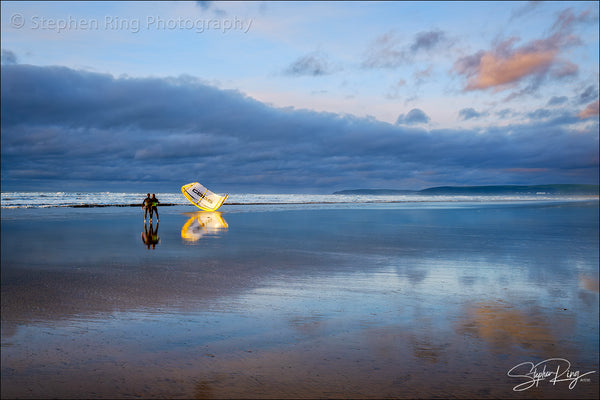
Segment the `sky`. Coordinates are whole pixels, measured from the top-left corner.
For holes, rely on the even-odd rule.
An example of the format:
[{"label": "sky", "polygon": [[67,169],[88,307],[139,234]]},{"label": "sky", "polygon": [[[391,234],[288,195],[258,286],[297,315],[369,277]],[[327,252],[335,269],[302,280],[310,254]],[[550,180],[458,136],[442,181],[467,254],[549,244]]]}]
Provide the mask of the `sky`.
[{"label": "sky", "polygon": [[182,185],[196,180],[218,193],[324,193],[357,188],[420,189],[437,186],[574,183],[599,184],[599,2],[386,2],[192,2],[1,2],[1,191],[26,190],[76,191],[177,192]]}]

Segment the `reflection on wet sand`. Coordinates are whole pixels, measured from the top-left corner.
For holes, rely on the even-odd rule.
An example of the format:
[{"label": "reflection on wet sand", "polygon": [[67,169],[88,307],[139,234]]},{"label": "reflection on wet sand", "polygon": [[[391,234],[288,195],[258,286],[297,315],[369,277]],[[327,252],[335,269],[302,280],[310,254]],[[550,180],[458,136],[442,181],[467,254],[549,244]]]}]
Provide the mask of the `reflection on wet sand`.
[{"label": "reflection on wet sand", "polygon": [[[542,311],[534,307],[527,313],[504,301],[494,302],[477,303],[467,307],[465,318],[458,332],[472,335],[483,339],[495,353],[506,353],[511,349],[532,350],[537,353],[551,355],[556,349],[557,340],[553,332],[553,328]],[[574,322],[567,319],[556,317],[563,324],[562,329],[566,328]],[[556,319],[552,322],[556,325]]]},{"label": "reflection on wet sand", "polygon": [[220,212],[204,212],[200,212],[190,213],[186,213],[186,215],[190,215],[190,217],[183,226],[181,230],[181,236],[184,241],[191,243],[195,242],[208,235],[219,235],[228,230],[228,224],[222,216]]},{"label": "reflection on wet sand", "polygon": [[592,277],[588,275],[579,274],[579,287],[580,289],[578,295],[579,299],[587,306],[591,308],[598,307],[599,281],[597,277]]},{"label": "reflection on wet sand", "polygon": [[156,228],[153,228],[152,219],[148,226],[145,219],[144,222],[144,232],[141,233],[142,240],[148,249],[155,249],[156,245],[159,243],[160,239],[158,236],[158,232],[159,224],[157,220]]},{"label": "reflection on wet sand", "polygon": [[586,290],[587,291],[595,293],[599,293],[599,282],[598,278],[594,278],[589,276],[583,275],[579,275],[579,283],[581,288]]},{"label": "reflection on wet sand", "polygon": [[[232,213],[227,216],[235,226],[226,236],[228,225],[219,213],[174,213],[162,221],[160,251],[150,252],[139,245],[139,219],[104,216],[92,224],[74,219],[55,223],[51,234],[39,235],[38,228],[28,230],[26,224],[3,221],[2,290],[2,398],[25,397],[82,398],[390,398],[597,398],[597,375],[570,391],[567,385],[546,386],[519,394],[511,389],[518,383],[506,373],[520,362],[562,356],[583,372],[597,369],[598,340],[597,236],[553,229],[536,234],[512,231],[522,224],[492,225],[489,231],[480,231],[480,214],[467,213],[469,226],[457,231],[455,224],[464,224],[463,211],[434,213],[438,218],[421,219],[415,212],[370,210],[361,213],[313,212]],[[529,220],[528,209],[510,208],[508,220]],[[448,230],[430,227],[451,214]],[[374,216],[380,222],[369,232],[360,231]],[[571,238],[590,251],[573,252]],[[572,218],[555,219],[543,218],[560,226]],[[27,241],[34,234],[45,241]],[[532,253],[530,243],[540,246]]]}]

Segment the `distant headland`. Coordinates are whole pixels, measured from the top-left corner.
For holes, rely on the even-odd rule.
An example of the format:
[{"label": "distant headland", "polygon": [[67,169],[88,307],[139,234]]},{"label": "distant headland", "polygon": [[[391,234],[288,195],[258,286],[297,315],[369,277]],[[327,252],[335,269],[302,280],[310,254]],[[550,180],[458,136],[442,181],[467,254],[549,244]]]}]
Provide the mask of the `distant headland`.
[{"label": "distant headland", "polygon": [[526,194],[533,195],[537,194],[560,195],[599,195],[600,185],[580,184],[552,184],[548,185],[501,185],[479,186],[446,186],[434,187],[421,190],[370,189],[361,189],[337,191],[332,194],[349,195],[403,195],[408,194],[431,195],[493,195]]}]

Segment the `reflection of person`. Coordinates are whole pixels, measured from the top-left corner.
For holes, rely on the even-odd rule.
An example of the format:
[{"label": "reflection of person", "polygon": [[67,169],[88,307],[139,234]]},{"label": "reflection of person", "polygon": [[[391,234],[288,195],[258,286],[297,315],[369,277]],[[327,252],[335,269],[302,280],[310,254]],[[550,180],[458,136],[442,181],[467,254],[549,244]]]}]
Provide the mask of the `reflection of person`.
[{"label": "reflection of person", "polygon": [[142,205],[142,209],[144,209],[144,221],[146,221],[146,218],[148,214],[150,214],[150,218],[152,218],[152,201],[150,197],[150,193],[148,193],[146,198],[143,201]]},{"label": "reflection of person", "polygon": [[158,236],[158,221],[155,229],[153,229],[153,225],[151,221],[149,227],[145,221],[144,226],[144,230],[141,234],[142,239],[148,250],[151,245],[153,250],[158,242],[159,244],[160,239]]},{"label": "reflection of person", "polygon": [[153,213],[156,213],[157,218],[157,222],[159,221],[159,217],[157,207],[159,202],[155,195],[156,194],[152,194],[151,203],[150,218],[152,222],[152,217]]}]

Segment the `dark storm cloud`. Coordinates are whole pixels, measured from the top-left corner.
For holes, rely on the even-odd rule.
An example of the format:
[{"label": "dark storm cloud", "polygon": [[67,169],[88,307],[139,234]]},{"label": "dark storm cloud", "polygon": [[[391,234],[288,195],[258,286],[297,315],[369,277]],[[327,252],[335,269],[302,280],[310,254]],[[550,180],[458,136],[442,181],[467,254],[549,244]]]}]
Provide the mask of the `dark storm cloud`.
[{"label": "dark storm cloud", "polygon": [[598,178],[598,121],[589,118],[584,126],[572,127],[581,120],[571,113],[535,121],[530,124],[493,127],[482,130],[428,130],[412,126],[430,121],[425,111],[414,109],[399,118],[400,126],[373,119],[290,108],[273,108],[236,91],[218,89],[192,77],[166,78],[122,78],[59,67],[40,67],[25,65],[4,65],[2,69],[1,100],[1,169],[3,190],[45,188],[90,188],[101,190],[119,184],[124,188],[158,181],[174,192],[184,183],[198,180],[220,191],[296,191],[311,190],[329,192],[343,188],[368,187],[412,188],[445,184],[477,184],[571,182],[594,183]]}]

